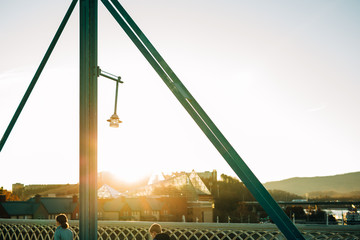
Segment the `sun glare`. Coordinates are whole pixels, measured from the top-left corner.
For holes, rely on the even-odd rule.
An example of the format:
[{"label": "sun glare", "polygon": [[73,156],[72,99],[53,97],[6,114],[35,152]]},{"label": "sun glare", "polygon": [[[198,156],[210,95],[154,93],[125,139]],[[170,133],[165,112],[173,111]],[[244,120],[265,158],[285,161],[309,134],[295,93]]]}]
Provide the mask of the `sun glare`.
[{"label": "sun glare", "polygon": [[114,180],[120,182],[128,184],[132,184],[145,181],[147,183],[152,174],[152,172],[145,169],[126,166],[121,168],[116,168],[104,170],[104,172],[108,172],[109,173],[113,176]]},{"label": "sun glare", "polygon": [[149,174],[147,174],[137,171],[134,170],[134,171],[124,169],[121,171],[112,173],[121,181],[123,181],[127,183],[134,183],[143,179],[147,177],[148,177]]}]

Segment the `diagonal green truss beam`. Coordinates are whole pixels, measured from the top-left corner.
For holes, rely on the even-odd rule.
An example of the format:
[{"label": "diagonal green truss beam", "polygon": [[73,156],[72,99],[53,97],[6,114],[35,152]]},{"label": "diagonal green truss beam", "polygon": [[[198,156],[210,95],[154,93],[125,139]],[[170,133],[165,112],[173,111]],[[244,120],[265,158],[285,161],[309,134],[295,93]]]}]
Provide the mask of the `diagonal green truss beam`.
[{"label": "diagonal green truss beam", "polygon": [[241,158],[201,107],[175,74],[156,50],[144,34],[117,0],[111,0],[112,4],[107,0],[101,0],[104,5],[123,29],[154,69],[173,93],[178,100],[202,130],[215,147],[247,187],[285,236],[289,239],[304,239],[304,238],[294,224],[290,220],[264,187]]},{"label": "diagonal green truss beam", "polygon": [[56,44],[62,33],[76,5],[77,1],[78,0],[73,0],[70,5],[64,17],[47,50],[36,72],[25,93],[8,126],[0,141],[0,153],[14,126],[26,103],[42,72],[52,52],[56,45]]}]

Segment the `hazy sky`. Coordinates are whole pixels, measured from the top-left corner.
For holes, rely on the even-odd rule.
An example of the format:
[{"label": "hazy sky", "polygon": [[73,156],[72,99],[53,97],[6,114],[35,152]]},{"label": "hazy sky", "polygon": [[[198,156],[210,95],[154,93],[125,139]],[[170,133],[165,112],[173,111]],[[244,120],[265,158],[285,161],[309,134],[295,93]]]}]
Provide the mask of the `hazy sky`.
[{"label": "hazy sky", "polygon": [[[255,174],[261,182],[297,177],[332,175],[360,171],[360,107],[360,0],[338,0],[297,1],[189,0],[175,1],[161,0],[122,0],[122,4],[178,76]],[[118,115],[123,122],[118,129],[109,128],[107,120],[113,114],[115,82],[99,77],[98,92],[98,171],[109,171],[121,178],[131,181],[144,175],[159,171],[202,171],[216,169],[221,173],[235,174],[182,107],[102,4],[99,2],[99,42],[98,64],[104,70],[120,76],[124,82],[119,89]],[[77,6],[37,84],[0,155],[0,186],[10,189],[12,183],[19,182],[26,184],[65,183],[78,183],[79,167],[79,28],[79,10]],[[71,1],[48,0],[20,1],[0,0],[0,135],[4,132],[51,41]]]}]

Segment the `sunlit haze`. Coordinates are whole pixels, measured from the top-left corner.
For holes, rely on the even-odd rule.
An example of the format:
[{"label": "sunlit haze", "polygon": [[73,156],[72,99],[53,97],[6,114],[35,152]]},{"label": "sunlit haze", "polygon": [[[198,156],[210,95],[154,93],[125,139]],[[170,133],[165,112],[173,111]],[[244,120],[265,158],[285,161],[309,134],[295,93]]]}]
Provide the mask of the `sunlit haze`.
[{"label": "sunlit haze", "polygon": [[[170,66],[261,182],[297,177],[332,175],[360,171],[360,109],[358,105],[360,101],[360,1],[321,0],[289,1],[284,0],[266,1],[221,0],[175,1],[155,0],[151,1],[123,0],[122,4]],[[110,128],[107,120],[114,112],[115,83],[105,78],[98,79],[98,170],[111,172],[120,179],[131,182],[158,171],[211,171],[215,169],[221,174],[236,175],[205,136],[101,3],[99,1],[98,51],[98,65],[105,71],[121,76],[124,82],[119,89],[118,115],[123,122],[119,128]],[[1,172],[0,186],[11,190],[11,184],[18,182],[29,184],[77,183],[79,177],[79,10],[78,4],[0,155]],[[3,134],[70,4],[71,0],[0,1],[0,134]]]}]

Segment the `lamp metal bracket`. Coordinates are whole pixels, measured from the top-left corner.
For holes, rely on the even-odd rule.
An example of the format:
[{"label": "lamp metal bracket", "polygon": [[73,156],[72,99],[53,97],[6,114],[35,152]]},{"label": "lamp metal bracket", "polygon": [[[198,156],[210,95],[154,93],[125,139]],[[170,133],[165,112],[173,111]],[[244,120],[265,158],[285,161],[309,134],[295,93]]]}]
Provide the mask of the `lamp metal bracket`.
[{"label": "lamp metal bracket", "polygon": [[98,78],[100,76],[102,76],[115,81],[119,83],[123,83],[125,82],[121,81],[121,76],[117,76],[113,74],[109,73],[105,71],[101,70],[101,69],[98,65],[97,70],[97,74]]}]

